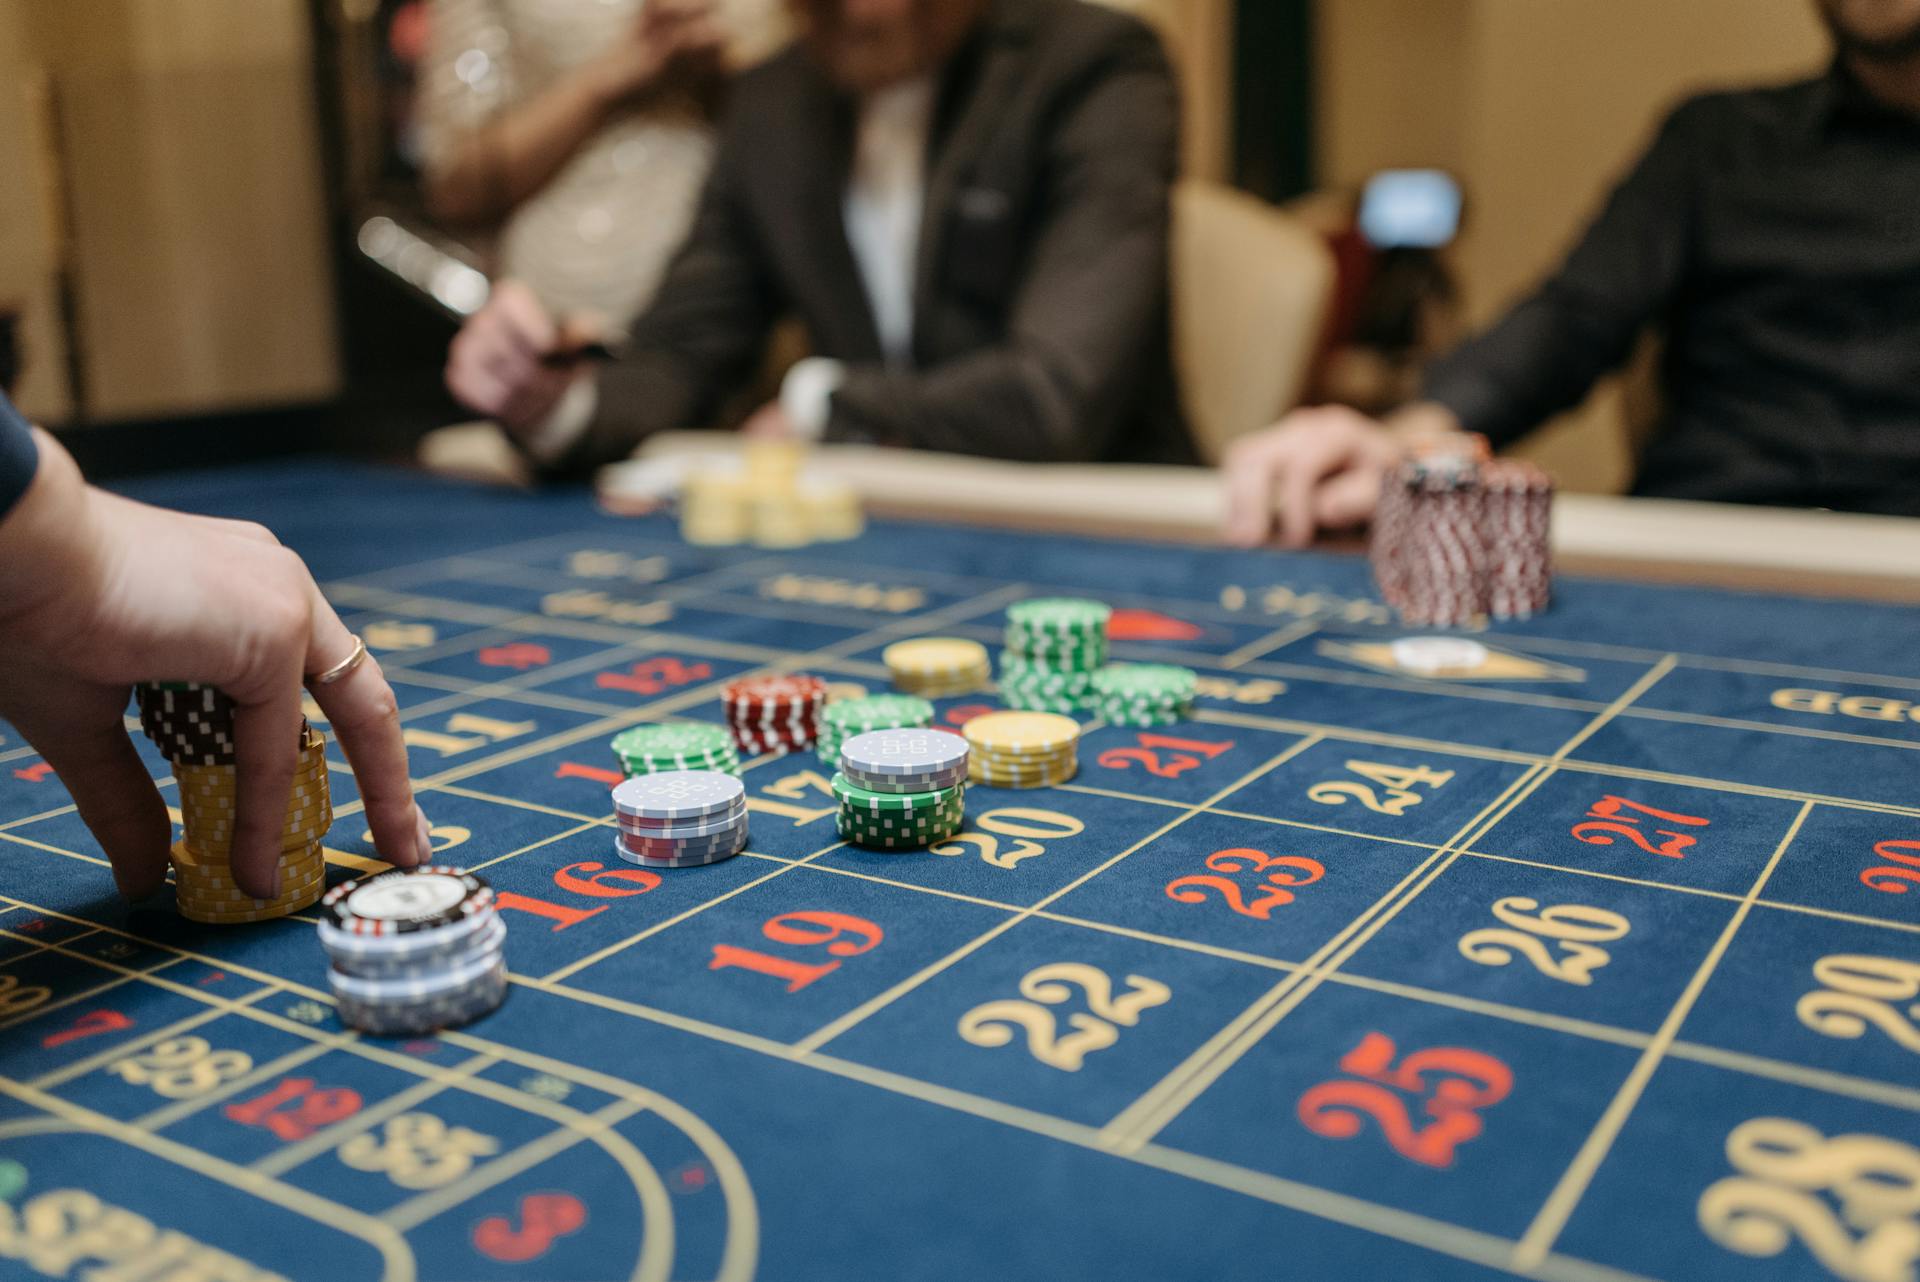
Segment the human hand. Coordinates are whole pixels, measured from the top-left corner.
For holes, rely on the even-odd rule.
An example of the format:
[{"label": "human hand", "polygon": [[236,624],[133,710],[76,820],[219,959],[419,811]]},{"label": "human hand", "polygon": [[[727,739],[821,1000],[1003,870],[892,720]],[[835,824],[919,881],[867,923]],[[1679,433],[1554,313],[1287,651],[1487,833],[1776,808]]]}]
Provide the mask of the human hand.
[{"label": "human hand", "polygon": [[725,33],[715,15],[712,0],[649,0],[629,33],[592,63],[589,73],[603,102],[609,106],[673,83],[698,85],[719,76],[724,65]]},{"label": "human hand", "polygon": [[1386,426],[1358,412],[1338,405],[1295,410],[1272,427],[1232,443],[1222,464],[1228,509],[1223,533],[1230,542],[1249,548],[1265,541],[1274,533],[1274,500],[1279,499],[1281,542],[1290,547],[1306,547],[1317,529],[1350,527],[1369,519],[1377,502],[1383,476],[1401,455],[1400,442]]},{"label": "human hand", "polygon": [[601,338],[599,323],[588,317],[561,324],[554,319],[529,288],[518,281],[504,281],[495,287],[487,304],[469,318],[452,342],[445,372],[446,385],[453,396],[468,408],[493,420],[524,443],[545,422],[575,379],[592,375],[578,362],[552,359]]},{"label": "human hand", "polygon": [[766,440],[777,441],[801,439],[801,435],[787,412],[777,399],[767,403],[753,413],[740,427],[741,434],[751,440]]},{"label": "human hand", "polygon": [[[260,526],[151,508],[89,487],[53,437],[37,432],[41,462],[33,486],[0,525],[0,696],[0,711],[54,768],[105,852],[122,893],[134,898],[159,889],[168,867],[171,827],[160,795],[128,736],[123,718],[132,683],[179,679],[218,686],[236,701],[236,821],[230,861],[236,883],[259,898],[277,895],[282,828],[297,762],[303,676],[347,659],[355,644],[298,557]],[[376,846],[387,862],[411,867],[432,859],[428,822],[414,801],[393,693],[371,656],[348,676],[312,691],[354,770]]]}]

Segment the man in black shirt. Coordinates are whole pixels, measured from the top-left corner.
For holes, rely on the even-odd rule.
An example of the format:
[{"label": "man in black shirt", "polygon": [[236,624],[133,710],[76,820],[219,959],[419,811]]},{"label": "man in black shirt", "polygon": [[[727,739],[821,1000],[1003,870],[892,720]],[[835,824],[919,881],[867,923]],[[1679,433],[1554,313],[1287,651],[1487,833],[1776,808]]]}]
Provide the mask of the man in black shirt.
[{"label": "man in black shirt", "polygon": [[1304,410],[1239,443],[1226,459],[1230,539],[1250,545],[1268,537],[1277,494],[1285,541],[1303,545],[1317,528],[1356,524],[1371,514],[1381,476],[1409,436],[1465,428],[1504,446],[1581,400],[1599,377],[1619,366],[1648,325],[1663,331],[1664,417],[1638,471],[1637,494],[1920,515],[1920,0],[1818,0],[1838,53],[1826,75],[1782,87],[1703,95],[1679,105],[1558,271],[1493,327],[1433,365],[1422,399],[1382,424],[1336,406]]},{"label": "man in black shirt", "polygon": [[[293,777],[303,675],[338,667],[345,656],[364,653],[320,593],[304,564],[262,527],[152,508],[92,488],[53,436],[31,429],[0,393],[0,668],[0,714],[51,764],[110,861],[117,886],[132,899],[162,888],[172,832],[165,805],[128,736],[123,717],[134,682],[179,679],[215,684],[236,700],[237,814],[230,861],[236,882],[263,899],[277,895],[282,826]],[[315,684],[312,691],[350,760],[377,849],[391,864],[413,866],[432,861],[429,824],[413,798],[394,695],[370,656],[331,684]]]}]

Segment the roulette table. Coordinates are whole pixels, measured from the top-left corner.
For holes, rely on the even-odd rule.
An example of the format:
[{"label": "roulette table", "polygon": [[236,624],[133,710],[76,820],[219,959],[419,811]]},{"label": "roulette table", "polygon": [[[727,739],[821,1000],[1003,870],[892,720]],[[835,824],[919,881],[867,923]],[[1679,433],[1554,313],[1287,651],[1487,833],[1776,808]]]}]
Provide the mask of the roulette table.
[{"label": "roulette table", "polygon": [[[265,522],[302,555],[397,691],[413,775],[442,856],[490,883],[506,926],[507,1000],[472,1026],[417,1039],[362,1036],[337,1019],[312,914],[245,926],[195,925],[161,899],[127,905],[53,772],[4,725],[0,746],[0,1277],[164,1279],[1324,1278],[1913,1278],[1920,1255],[1920,611],[1907,604],[1563,574],[1548,613],[1432,639],[1396,625],[1354,554],[1241,552],[1155,539],[886,518],[855,540],[789,550],[689,546],[668,517],[612,518],[579,492],[517,494],[336,462],[298,462],[140,481],[136,497]],[[613,735],[656,720],[720,721],[724,685],[753,672],[810,672],[840,695],[887,689],[886,646],[920,635],[997,642],[1010,603],[1050,594],[1106,601],[1113,658],[1191,667],[1199,676],[1193,715],[1173,726],[1084,725],[1075,777],[1042,789],[969,788],[962,833],[927,850],[860,850],[836,839],[830,770],[808,753],[746,758],[747,850],[710,866],[650,871],[613,858]],[[377,870],[348,768],[331,743],[330,880]],[[998,705],[990,688],[936,699],[936,725],[957,727]],[[169,767],[141,744],[165,797]]]}]

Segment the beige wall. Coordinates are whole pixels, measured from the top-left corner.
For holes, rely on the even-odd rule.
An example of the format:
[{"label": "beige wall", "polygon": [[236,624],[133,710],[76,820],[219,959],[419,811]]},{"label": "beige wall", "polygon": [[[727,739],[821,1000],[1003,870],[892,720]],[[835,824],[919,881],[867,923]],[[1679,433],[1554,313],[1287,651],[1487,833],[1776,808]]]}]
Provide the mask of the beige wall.
[{"label": "beige wall", "polygon": [[[1827,52],[1810,0],[1321,0],[1318,11],[1318,142],[1322,179],[1330,185],[1352,185],[1377,168],[1422,164],[1446,167],[1461,176],[1471,207],[1456,261],[1470,323],[1481,326],[1555,263],[1613,182],[1640,151],[1666,108],[1695,88],[1795,77],[1820,67]],[[1578,413],[1530,440],[1524,451],[1541,458],[1570,489],[1613,489],[1625,484],[1629,467],[1618,388],[1609,386]]]},{"label": "beige wall", "polygon": [[[0,165],[64,194],[71,239],[66,247],[76,298],[76,326],[87,413],[94,420],[192,413],[324,398],[337,390],[338,372],[306,7],[296,0],[0,0]],[[30,312],[28,408],[51,421],[64,417],[59,327],[44,308]],[[10,204],[0,206],[0,292],[12,275],[43,284],[59,264],[47,227],[22,221],[24,252],[8,247],[17,217]],[[32,114],[17,101],[18,85],[37,76],[53,85],[59,120],[57,147],[19,147],[17,139],[32,132]]]},{"label": "beige wall", "polygon": [[34,74],[25,0],[0,0],[0,305],[20,308],[23,314],[22,338],[26,359],[25,375],[16,393],[23,410],[34,418],[58,422],[68,413],[63,370],[65,355],[57,313],[55,258],[43,188],[37,180],[44,135],[42,81]]}]

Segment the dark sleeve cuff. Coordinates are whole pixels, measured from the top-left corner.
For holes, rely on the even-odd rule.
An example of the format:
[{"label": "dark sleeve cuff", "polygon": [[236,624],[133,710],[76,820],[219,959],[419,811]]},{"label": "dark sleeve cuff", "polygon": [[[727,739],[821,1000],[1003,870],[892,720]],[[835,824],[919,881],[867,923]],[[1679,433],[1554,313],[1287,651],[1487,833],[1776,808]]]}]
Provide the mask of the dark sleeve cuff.
[{"label": "dark sleeve cuff", "polygon": [[38,466],[38,450],[29,426],[4,395],[0,395],[0,519],[9,513],[31,484]]},{"label": "dark sleeve cuff", "polygon": [[1496,449],[1516,441],[1538,424],[1523,421],[1515,415],[1507,397],[1497,382],[1470,367],[1467,350],[1461,349],[1435,362],[1424,376],[1420,399],[1438,404],[1451,412],[1465,431],[1483,434]]}]

